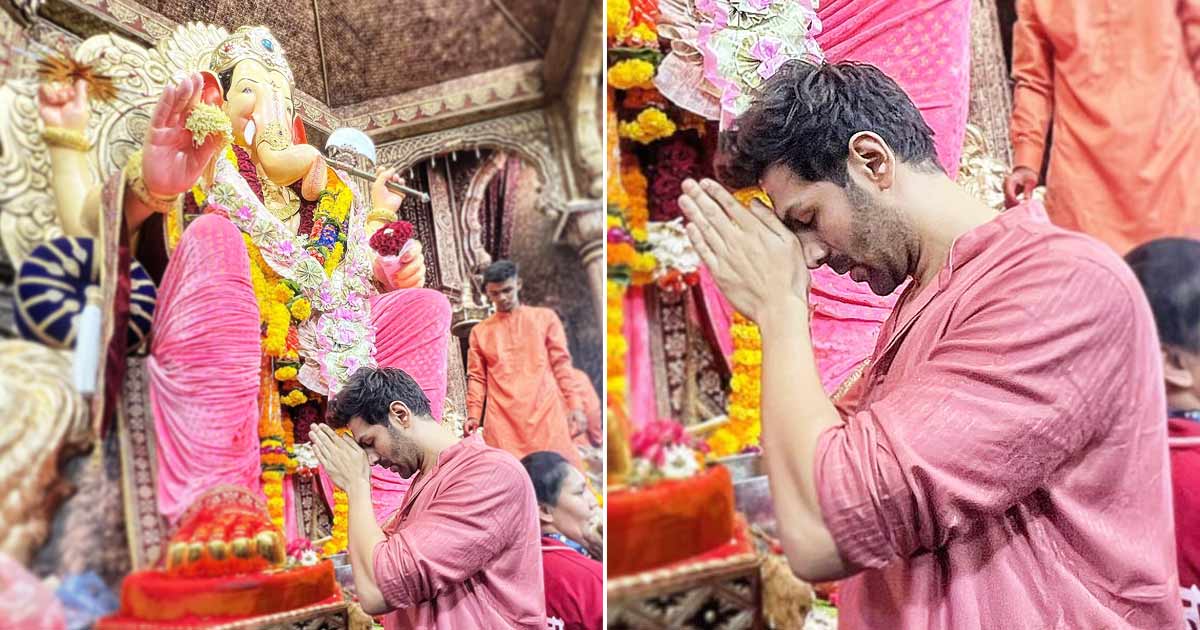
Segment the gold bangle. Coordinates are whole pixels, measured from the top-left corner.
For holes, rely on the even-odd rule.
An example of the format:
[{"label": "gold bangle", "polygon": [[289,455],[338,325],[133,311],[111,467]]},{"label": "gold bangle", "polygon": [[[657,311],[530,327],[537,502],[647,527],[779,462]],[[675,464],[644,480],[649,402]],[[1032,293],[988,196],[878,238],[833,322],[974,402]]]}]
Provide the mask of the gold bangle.
[{"label": "gold bangle", "polygon": [[397,212],[374,207],[368,214],[366,218],[367,223],[377,222],[388,223],[395,222],[398,218]]},{"label": "gold bangle", "polygon": [[42,133],[42,137],[46,144],[52,147],[64,148],[84,152],[88,152],[91,148],[91,144],[84,133],[74,130],[61,127],[55,127],[47,126]]},{"label": "gold bangle", "polygon": [[140,201],[157,212],[166,213],[172,211],[181,198],[181,194],[168,197],[159,196],[149,191],[144,182],[142,167],[143,152],[139,150],[131,154],[123,170],[130,189]]}]

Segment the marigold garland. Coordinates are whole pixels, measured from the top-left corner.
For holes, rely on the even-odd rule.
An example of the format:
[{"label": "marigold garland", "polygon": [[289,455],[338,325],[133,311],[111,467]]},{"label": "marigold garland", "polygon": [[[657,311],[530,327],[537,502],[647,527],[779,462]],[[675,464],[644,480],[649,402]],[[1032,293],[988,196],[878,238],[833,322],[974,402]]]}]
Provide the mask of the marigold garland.
[{"label": "marigold garland", "polygon": [[642,144],[648,144],[657,140],[669,137],[676,132],[676,125],[663,111],[655,107],[650,107],[640,112],[634,121],[619,123],[619,137],[626,138]]},{"label": "marigold garland", "polygon": [[607,365],[607,404],[610,409],[624,409],[626,396],[626,364],[627,344],[623,335],[625,286],[610,279],[607,283],[606,316]]},{"label": "marigold garland", "polygon": [[261,478],[263,491],[267,499],[267,508],[272,521],[280,531],[284,531],[284,514],[283,481],[285,477],[288,457],[285,447],[278,392],[269,360],[264,360],[260,390],[266,394],[260,401],[260,416],[258,429],[260,440]]},{"label": "marigold garland", "polygon": [[[736,454],[750,447],[758,445],[761,432],[761,387],[762,341],[758,327],[739,313],[735,313],[731,327],[731,334],[733,343],[731,389],[727,413],[729,422],[711,434],[707,440],[713,456],[720,457]],[[769,206],[771,201],[760,188],[748,188],[734,192],[735,198],[744,205],[749,205],[751,200],[757,199]]]},{"label": "marigold garland", "polygon": [[287,349],[287,338],[291,324],[292,316],[285,302],[293,296],[291,290],[284,284],[263,259],[259,250],[249,235],[243,234],[250,262],[251,281],[259,308],[260,320],[265,326],[262,343],[263,353],[270,357],[278,358],[283,356]]},{"label": "marigold garland", "polygon": [[[323,546],[323,554],[327,557],[337,554],[345,550],[348,542],[348,496],[342,489],[334,486],[333,522],[331,537]],[[349,429],[342,428],[337,430],[338,435],[350,435]]]},{"label": "marigold garland", "polygon": [[638,58],[631,58],[617,62],[608,69],[608,77],[609,85],[616,89],[627,90],[635,88],[653,89],[653,79],[656,69],[654,63]]},{"label": "marigold garland", "polygon": [[610,41],[619,41],[623,40],[626,32],[628,30],[632,12],[629,0],[608,0],[606,3],[606,13],[607,31]]}]

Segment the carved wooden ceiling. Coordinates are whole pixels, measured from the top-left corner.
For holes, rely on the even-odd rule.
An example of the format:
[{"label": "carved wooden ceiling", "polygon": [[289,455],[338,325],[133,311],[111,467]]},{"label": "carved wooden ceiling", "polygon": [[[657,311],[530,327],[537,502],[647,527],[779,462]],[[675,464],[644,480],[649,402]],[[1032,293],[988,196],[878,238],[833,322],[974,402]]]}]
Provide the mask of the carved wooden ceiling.
[{"label": "carved wooden ceiling", "polygon": [[138,3],[178,23],[199,21],[217,24],[232,30],[244,24],[266,24],[284,45],[301,89],[334,108],[408,91],[526,61],[541,59],[549,45],[557,10],[566,0],[313,0],[209,0],[138,0]]},{"label": "carved wooden ceiling", "polygon": [[356,126],[381,141],[464,124],[545,104],[564,90],[588,12],[601,10],[602,0],[34,0],[39,15],[80,38],[111,31],[149,43],[187,22],[207,22],[232,30],[247,24],[267,25],[283,45],[296,78],[302,116],[315,130],[324,131],[340,126]]}]

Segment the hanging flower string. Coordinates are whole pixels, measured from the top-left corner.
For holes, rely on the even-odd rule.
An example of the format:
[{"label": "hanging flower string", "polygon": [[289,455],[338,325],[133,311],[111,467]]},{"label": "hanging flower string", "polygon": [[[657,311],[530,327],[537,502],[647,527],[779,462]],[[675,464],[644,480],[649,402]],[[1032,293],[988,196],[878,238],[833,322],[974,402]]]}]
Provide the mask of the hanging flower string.
[{"label": "hanging flower string", "polygon": [[[735,313],[731,326],[731,335],[733,340],[731,391],[727,412],[729,422],[718,429],[709,436],[708,443],[713,456],[720,457],[736,454],[758,445],[761,432],[761,385],[762,341],[758,327],[739,313]],[[748,205],[754,198],[769,206],[770,200],[759,188],[738,190],[734,196],[744,205]]]}]

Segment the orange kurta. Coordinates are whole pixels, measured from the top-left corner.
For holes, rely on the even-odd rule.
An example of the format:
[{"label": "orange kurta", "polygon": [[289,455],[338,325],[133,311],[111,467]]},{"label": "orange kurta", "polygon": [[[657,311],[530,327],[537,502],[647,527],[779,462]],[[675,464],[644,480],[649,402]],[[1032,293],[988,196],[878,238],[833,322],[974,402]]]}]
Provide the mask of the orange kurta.
[{"label": "orange kurta", "polygon": [[1014,107],[1011,128],[1015,165],[1040,170],[1048,130],[1053,126],[1046,204],[1051,219],[1057,224],[1098,237],[1123,254],[1138,244],[1163,236],[1200,236],[1200,201],[1192,168],[1200,159],[1200,0],[1101,3],[1094,0],[1018,0],[1013,46]]},{"label": "orange kurta", "polygon": [[[568,409],[582,409],[574,393],[572,367],[563,327],[556,314],[549,309],[527,306],[519,306],[509,313],[498,312],[472,329],[469,342],[467,407],[469,417],[483,419],[485,440],[489,445],[506,450],[518,458],[535,451],[548,450],[557,451],[582,470],[582,462],[571,438],[567,420]],[[482,416],[486,402],[486,415]]]},{"label": "orange kurta", "polygon": [[581,431],[575,438],[576,443],[582,445],[592,445],[598,447],[603,443],[603,422],[602,411],[598,395],[588,375],[578,368],[572,368],[571,388],[587,419],[587,427],[580,427]]}]

